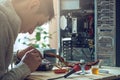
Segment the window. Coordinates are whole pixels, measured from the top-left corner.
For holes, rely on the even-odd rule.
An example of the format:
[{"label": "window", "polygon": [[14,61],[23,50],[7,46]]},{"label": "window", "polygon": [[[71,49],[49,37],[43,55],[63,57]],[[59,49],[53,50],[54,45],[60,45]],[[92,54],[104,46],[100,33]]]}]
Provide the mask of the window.
[{"label": "window", "polygon": [[[45,32],[41,33],[41,40],[37,42],[36,41],[35,36],[37,32],[41,32],[37,29],[38,27],[37,27],[32,34],[26,33],[19,33],[14,45],[14,51],[15,51],[26,48],[29,44],[40,44],[40,48],[42,48],[41,44],[43,43],[48,44],[49,44],[49,38],[46,38],[45,40],[44,36],[49,36],[49,34],[47,34],[43,33]],[[48,33],[49,33],[49,23],[48,23],[44,24],[45,25],[40,26],[42,29]]]}]

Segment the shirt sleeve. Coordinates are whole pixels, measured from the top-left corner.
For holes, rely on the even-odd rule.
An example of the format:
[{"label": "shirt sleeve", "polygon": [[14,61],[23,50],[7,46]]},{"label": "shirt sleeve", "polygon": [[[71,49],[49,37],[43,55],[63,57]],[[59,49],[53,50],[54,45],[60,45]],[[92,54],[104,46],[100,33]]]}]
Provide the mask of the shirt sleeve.
[{"label": "shirt sleeve", "polygon": [[[8,46],[12,43],[10,41],[11,39],[9,35],[10,35],[9,32],[10,26],[11,26],[8,19],[7,19],[5,14],[4,13],[0,11],[0,80],[22,80],[23,79],[30,74],[30,70],[26,64],[22,62],[21,62],[14,68],[9,71],[7,71],[8,67],[9,66],[5,65],[11,61],[7,61],[6,56],[7,54],[8,56],[10,49],[9,51]],[[13,54],[10,55],[13,56]]]},{"label": "shirt sleeve", "polygon": [[28,76],[30,74],[30,70],[26,64],[22,62],[20,62],[15,68],[11,70],[4,74],[4,75],[1,80],[24,80],[24,78]]}]

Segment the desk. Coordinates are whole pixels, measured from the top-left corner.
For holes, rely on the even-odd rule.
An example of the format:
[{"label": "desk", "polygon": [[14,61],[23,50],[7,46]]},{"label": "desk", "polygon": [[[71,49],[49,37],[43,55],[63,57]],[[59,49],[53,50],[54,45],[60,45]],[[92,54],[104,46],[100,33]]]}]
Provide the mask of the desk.
[{"label": "desk", "polygon": [[[94,75],[91,73],[90,72],[92,71],[88,70],[90,71],[86,71],[89,73],[84,75],[80,74],[80,75],[73,74],[66,79],[63,78],[59,79],[56,80],[111,80],[115,79],[120,78],[120,68],[118,67],[111,67],[103,66],[99,69],[102,71],[105,71],[103,70],[108,71],[110,72],[108,74],[104,73],[99,73],[98,75]],[[52,71],[47,71],[43,72],[40,71],[32,73],[31,74],[26,80],[46,80],[50,78],[54,78],[59,77],[65,75],[63,74],[56,74]]]}]

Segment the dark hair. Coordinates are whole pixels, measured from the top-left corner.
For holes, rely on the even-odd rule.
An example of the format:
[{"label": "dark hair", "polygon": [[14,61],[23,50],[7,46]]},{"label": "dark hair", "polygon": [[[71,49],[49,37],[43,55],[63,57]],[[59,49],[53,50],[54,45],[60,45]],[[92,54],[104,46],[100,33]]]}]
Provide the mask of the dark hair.
[{"label": "dark hair", "polygon": [[45,15],[48,16],[49,16],[49,21],[54,17],[54,13],[53,0],[40,0],[40,6],[39,11],[40,13]]}]

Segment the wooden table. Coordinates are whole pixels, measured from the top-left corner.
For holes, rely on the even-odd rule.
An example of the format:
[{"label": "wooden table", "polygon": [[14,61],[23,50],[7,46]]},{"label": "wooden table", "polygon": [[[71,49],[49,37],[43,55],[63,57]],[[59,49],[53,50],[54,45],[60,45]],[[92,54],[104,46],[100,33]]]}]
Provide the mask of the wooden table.
[{"label": "wooden table", "polygon": [[[120,68],[118,67],[113,67],[103,66],[99,69],[101,71],[99,72],[102,72],[97,75],[92,74],[91,71],[91,70],[87,71],[86,70],[87,74],[82,75],[84,74],[78,74],[80,75],[76,74],[81,72],[82,71],[76,72],[78,73],[73,74],[67,78],[55,79],[58,80],[111,80],[120,78]],[[43,72],[39,71],[37,72],[31,73],[31,75],[25,80],[47,80],[47,79],[59,77],[65,75],[63,74],[56,74],[52,71],[45,71]],[[107,70],[108,73],[106,73]]]}]

